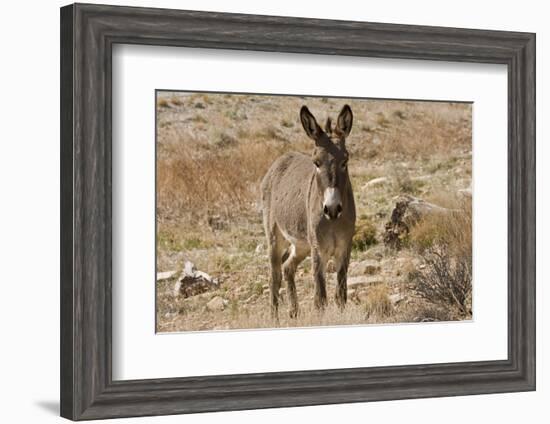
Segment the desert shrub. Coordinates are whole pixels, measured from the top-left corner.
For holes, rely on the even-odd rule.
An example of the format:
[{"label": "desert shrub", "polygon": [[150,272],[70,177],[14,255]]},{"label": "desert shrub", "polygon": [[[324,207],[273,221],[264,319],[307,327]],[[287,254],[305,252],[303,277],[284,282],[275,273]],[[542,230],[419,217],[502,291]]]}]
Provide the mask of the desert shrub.
[{"label": "desert shrub", "polygon": [[386,127],[390,125],[390,122],[383,112],[379,112],[377,115],[376,119],[376,123],[381,127]]},{"label": "desert shrub", "polygon": [[226,117],[234,121],[240,121],[247,120],[248,118],[247,114],[237,109],[228,109],[224,114]]},{"label": "desert shrub", "polygon": [[415,180],[411,178],[407,170],[398,167],[394,167],[392,171],[393,177],[394,187],[394,191],[398,194],[403,194],[416,195],[420,194],[422,187],[426,184],[420,180]]},{"label": "desert shrub", "polygon": [[288,128],[292,128],[294,126],[294,122],[290,120],[286,119],[282,119],[281,124],[283,127]]},{"label": "desert shrub", "polygon": [[456,309],[461,316],[471,316],[472,286],[472,260],[471,255],[452,255],[444,245],[436,245],[426,249],[422,255],[426,266],[409,274],[409,278],[416,293],[422,298],[429,302],[439,306],[444,306]]},{"label": "desert shrub", "polygon": [[168,100],[164,98],[160,98],[159,100],[158,98],[157,104],[159,107],[168,108],[170,106]]},{"label": "desert shrub", "polygon": [[274,140],[279,141],[288,142],[288,140],[284,134],[280,129],[273,125],[267,125],[254,132],[254,136],[260,139],[273,141]]},{"label": "desert shrub", "polygon": [[183,240],[183,247],[188,250],[197,249],[208,247],[208,243],[207,243],[203,240],[200,238],[196,237],[192,237],[187,239]]},{"label": "desert shrub", "polygon": [[182,250],[183,248],[181,241],[178,237],[172,233],[167,231],[159,231],[157,234],[157,244],[160,249],[173,250]]},{"label": "desert shrub", "polygon": [[239,143],[238,142],[233,136],[224,132],[221,132],[218,136],[217,140],[215,141],[215,145],[220,148],[225,148],[234,146]]},{"label": "desert shrub", "polygon": [[376,244],[377,244],[376,233],[377,233],[375,225],[369,220],[364,218],[360,218],[356,224],[355,234],[354,234],[352,242],[352,250],[363,251]]},{"label": "desert shrub", "polygon": [[445,204],[444,199],[439,199],[438,203],[442,203],[453,211],[446,213],[428,215],[411,228],[408,238],[409,246],[417,252],[424,263],[424,267],[409,274],[414,289],[420,297],[433,304],[442,307],[451,308],[457,311],[459,316],[465,317],[471,315],[472,277],[472,220],[471,201],[446,199],[451,203]]},{"label": "desert shrub", "polygon": [[263,285],[261,282],[256,282],[249,285],[249,294],[259,296],[261,296],[263,293],[264,292]]},{"label": "desert shrub", "polygon": [[405,112],[401,110],[398,110],[394,111],[393,115],[402,120],[407,119],[407,116]]},{"label": "desert shrub", "polygon": [[176,96],[172,96],[170,100],[171,103],[175,106],[179,106],[183,105],[183,104],[182,100],[178,97]]},{"label": "desert shrub", "polygon": [[413,180],[407,176],[403,176],[396,179],[398,193],[415,195],[420,193],[423,186],[424,186],[424,182],[417,180]]}]

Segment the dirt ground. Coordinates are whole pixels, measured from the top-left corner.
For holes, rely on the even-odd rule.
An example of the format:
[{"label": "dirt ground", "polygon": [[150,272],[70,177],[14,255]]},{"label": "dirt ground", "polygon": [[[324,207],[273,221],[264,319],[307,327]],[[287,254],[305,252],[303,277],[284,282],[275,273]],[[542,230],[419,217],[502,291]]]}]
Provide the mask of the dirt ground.
[{"label": "dirt ground", "polygon": [[[426,233],[397,250],[384,246],[382,235],[398,195],[407,194],[450,208],[468,208],[457,193],[471,186],[472,170],[471,131],[471,104],[454,103],[273,96],[159,92],[157,98],[157,272],[177,271],[173,277],[157,282],[157,332],[254,328],[413,322],[471,319],[471,312],[420,294],[413,277],[426,268]],[[358,217],[348,281],[348,303],[344,311],[338,310],[333,299],[335,284],[334,271],[327,275],[329,304],[322,314],[313,308],[313,284],[309,257],[300,266],[296,274],[299,314],[294,320],[288,316],[284,282],[278,322],[271,318],[269,304],[269,267],[259,205],[259,183],[272,162],[281,154],[294,150],[310,154],[314,143],[305,135],[299,120],[299,109],[305,103],[322,124],[329,115],[334,119],[346,102],[354,112],[354,125],[346,144],[350,153],[349,170],[354,192]],[[174,285],[186,261],[191,261],[196,267],[219,281],[217,288],[190,297],[174,296]],[[471,221],[452,231],[471,235]],[[441,238],[437,234],[430,233],[428,245]]]}]

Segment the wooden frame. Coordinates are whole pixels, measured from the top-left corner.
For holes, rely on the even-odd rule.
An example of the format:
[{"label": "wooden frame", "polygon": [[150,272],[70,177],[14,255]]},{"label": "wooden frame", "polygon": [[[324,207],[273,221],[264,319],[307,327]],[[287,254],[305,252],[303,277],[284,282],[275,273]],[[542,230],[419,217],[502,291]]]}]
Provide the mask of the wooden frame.
[{"label": "wooden frame", "polygon": [[[74,420],[278,407],[535,390],[535,34],[524,33],[428,27],[171,10],[76,4],[61,8],[61,415]],[[493,361],[289,372],[125,381],[113,381],[111,377],[111,233],[112,227],[111,204],[111,51],[115,43],[270,51],[505,64],[508,68],[509,83],[508,174],[508,360]]]}]

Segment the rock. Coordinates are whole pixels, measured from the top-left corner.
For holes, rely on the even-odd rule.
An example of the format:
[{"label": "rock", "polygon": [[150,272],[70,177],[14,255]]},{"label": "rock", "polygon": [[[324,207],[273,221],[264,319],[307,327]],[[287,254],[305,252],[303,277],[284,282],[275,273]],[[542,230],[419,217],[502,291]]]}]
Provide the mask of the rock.
[{"label": "rock", "polygon": [[408,257],[397,257],[390,260],[389,260],[388,264],[393,262],[393,266],[401,268],[405,267],[410,266],[414,263],[414,258]]},{"label": "rock", "polygon": [[397,293],[389,296],[389,298],[390,302],[394,305],[396,305],[401,302],[405,299],[405,296],[399,293]]},{"label": "rock", "polygon": [[252,302],[256,299],[256,295],[252,295],[250,296],[246,299],[245,299],[243,303],[246,304],[248,304]]},{"label": "rock", "polygon": [[386,256],[385,255],[385,248],[384,246],[379,244],[379,245],[374,246],[369,248],[366,252],[366,256],[370,259],[380,260],[381,259]]},{"label": "rock", "polygon": [[431,215],[448,215],[463,212],[459,210],[446,208],[430,203],[418,198],[408,195],[402,195],[395,198],[395,206],[391,214],[390,220],[385,225],[385,229],[383,239],[386,246],[399,250],[402,246],[403,239],[409,234],[410,230],[420,219],[424,219]]},{"label": "rock", "polygon": [[218,311],[222,311],[224,310],[226,305],[227,305],[227,301],[220,296],[216,296],[210,300],[206,305],[206,308],[210,311],[214,311],[212,312]]},{"label": "rock", "polygon": [[405,276],[416,268],[418,264],[415,259],[407,256],[403,257],[396,257],[385,259],[381,261],[381,266],[384,271],[389,274],[392,274],[396,276]]},{"label": "rock", "polygon": [[361,290],[356,293],[355,298],[357,303],[366,303],[369,299],[368,290]]},{"label": "rock", "polygon": [[185,261],[184,266],[183,275],[189,276],[193,277],[196,269],[195,266],[192,262],[188,261]]},{"label": "rock", "polygon": [[387,183],[389,182],[389,178],[387,177],[380,177],[372,179],[363,185],[363,188],[369,188]]},{"label": "rock", "polygon": [[353,276],[366,275],[371,275],[379,273],[381,271],[381,267],[378,261],[372,260],[367,259],[359,262],[352,262],[349,267],[349,274]]},{"label": "rock", "polygon": [[195,265],[189,261],[184,262],[184,268],[181,275],[176,282],[174,286],[174,296],[182,296],[185,298],[198,295],[210,290],[218,288],[219,284],[219,280],[212,278],[211,276],[204,272],[196,270]]},{"label": "rock", "polygon": [[214,280],[210,275],[204,272],[200,271],[195,271],[193,278],[201,278],[209,282],[213,282]]},{"label": "rock", "polygon": [[177,271],[173,270],[172,271],[158,272],[156,277],[157,281],[162,281],[167,280],[172,278],[176,275]]},{"label": "rock", "polygon": [[465,189],[462,189],[458,190],[458,194],[463,197],[466,198],[472,198],[472,188],[470,184],[470,187]]},{"label": "rock", "polygon": [[375,217],[378,218],[385,218],[387,216],[387,212],[385,211],[386,210],[380,209],[375,213]]},{"label": "rock", "polygon": [[351,276],[353,277],[348,277],[347,282],[348,289],[349,288],[357,288],[363,286],[369,285],[378,284],[383,282],[383,279],[377,276]]},{"label": "rock", "polygon": [[410,177],[411,181],[417,181],[424,182],[432,179],[432,176],[430,175],[421,175],[423,176]]},{"label": "rock", "polygon": [[264,245],[260,243],[260,244],[257,245],[255,249],[255,253],[258,254],[259,254],[263,253],[264,249]]},{"label": "rock", "polygon": [[173,293],[174,297],[178,297],[181,293],[180,294],[181,290],[182,284],[181,280],[179,280],[174,284]]}]

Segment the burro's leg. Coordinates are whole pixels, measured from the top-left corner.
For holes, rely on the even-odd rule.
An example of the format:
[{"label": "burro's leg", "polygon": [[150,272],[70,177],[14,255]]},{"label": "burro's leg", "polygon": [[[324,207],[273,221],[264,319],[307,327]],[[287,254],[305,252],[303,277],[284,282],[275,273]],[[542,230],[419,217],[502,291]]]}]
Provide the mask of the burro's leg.
[{"label": "burro's leg", "polygon": [[314,295],[314,304],[317,309],[324,309],[327,303],[325,272],[325,262],[322,257],[317,247],[312,247],[311,255],[312,263],[312,268],[314,283],[315,290]]},{"label": "burro's leg", "polygon": [[278,310],[279,292],[281,285],[282,274],[281,270],[282,266],[283,246],[283,240],[279,230],[275,224],[269,229],[268,240],[268,255],[270,259],[271,273],[270,288],[271,310],[271,314],[274,319],[278,319]]},{"label": "burro's leg", "polygon": [[351,243],[350,246],[343,250],[339,256],[336,260],[337,276],[337,281],[335,295],[335,300],[337,305],[342,309],[344,308],[347,300],[347,273],[350,259],[351,247]]},{"label": "burro's leg", "polygon": [[297,267],[303,260],[306,257],[307,253],[297,249],[295,245],[291,245],[289,252],[290,252],[289,256],[283,265],[283,273],[288,286],[289,308],[289,314],[291,318],[296,318],[298,311],[298,305],[295,282],[295,275]]}]

